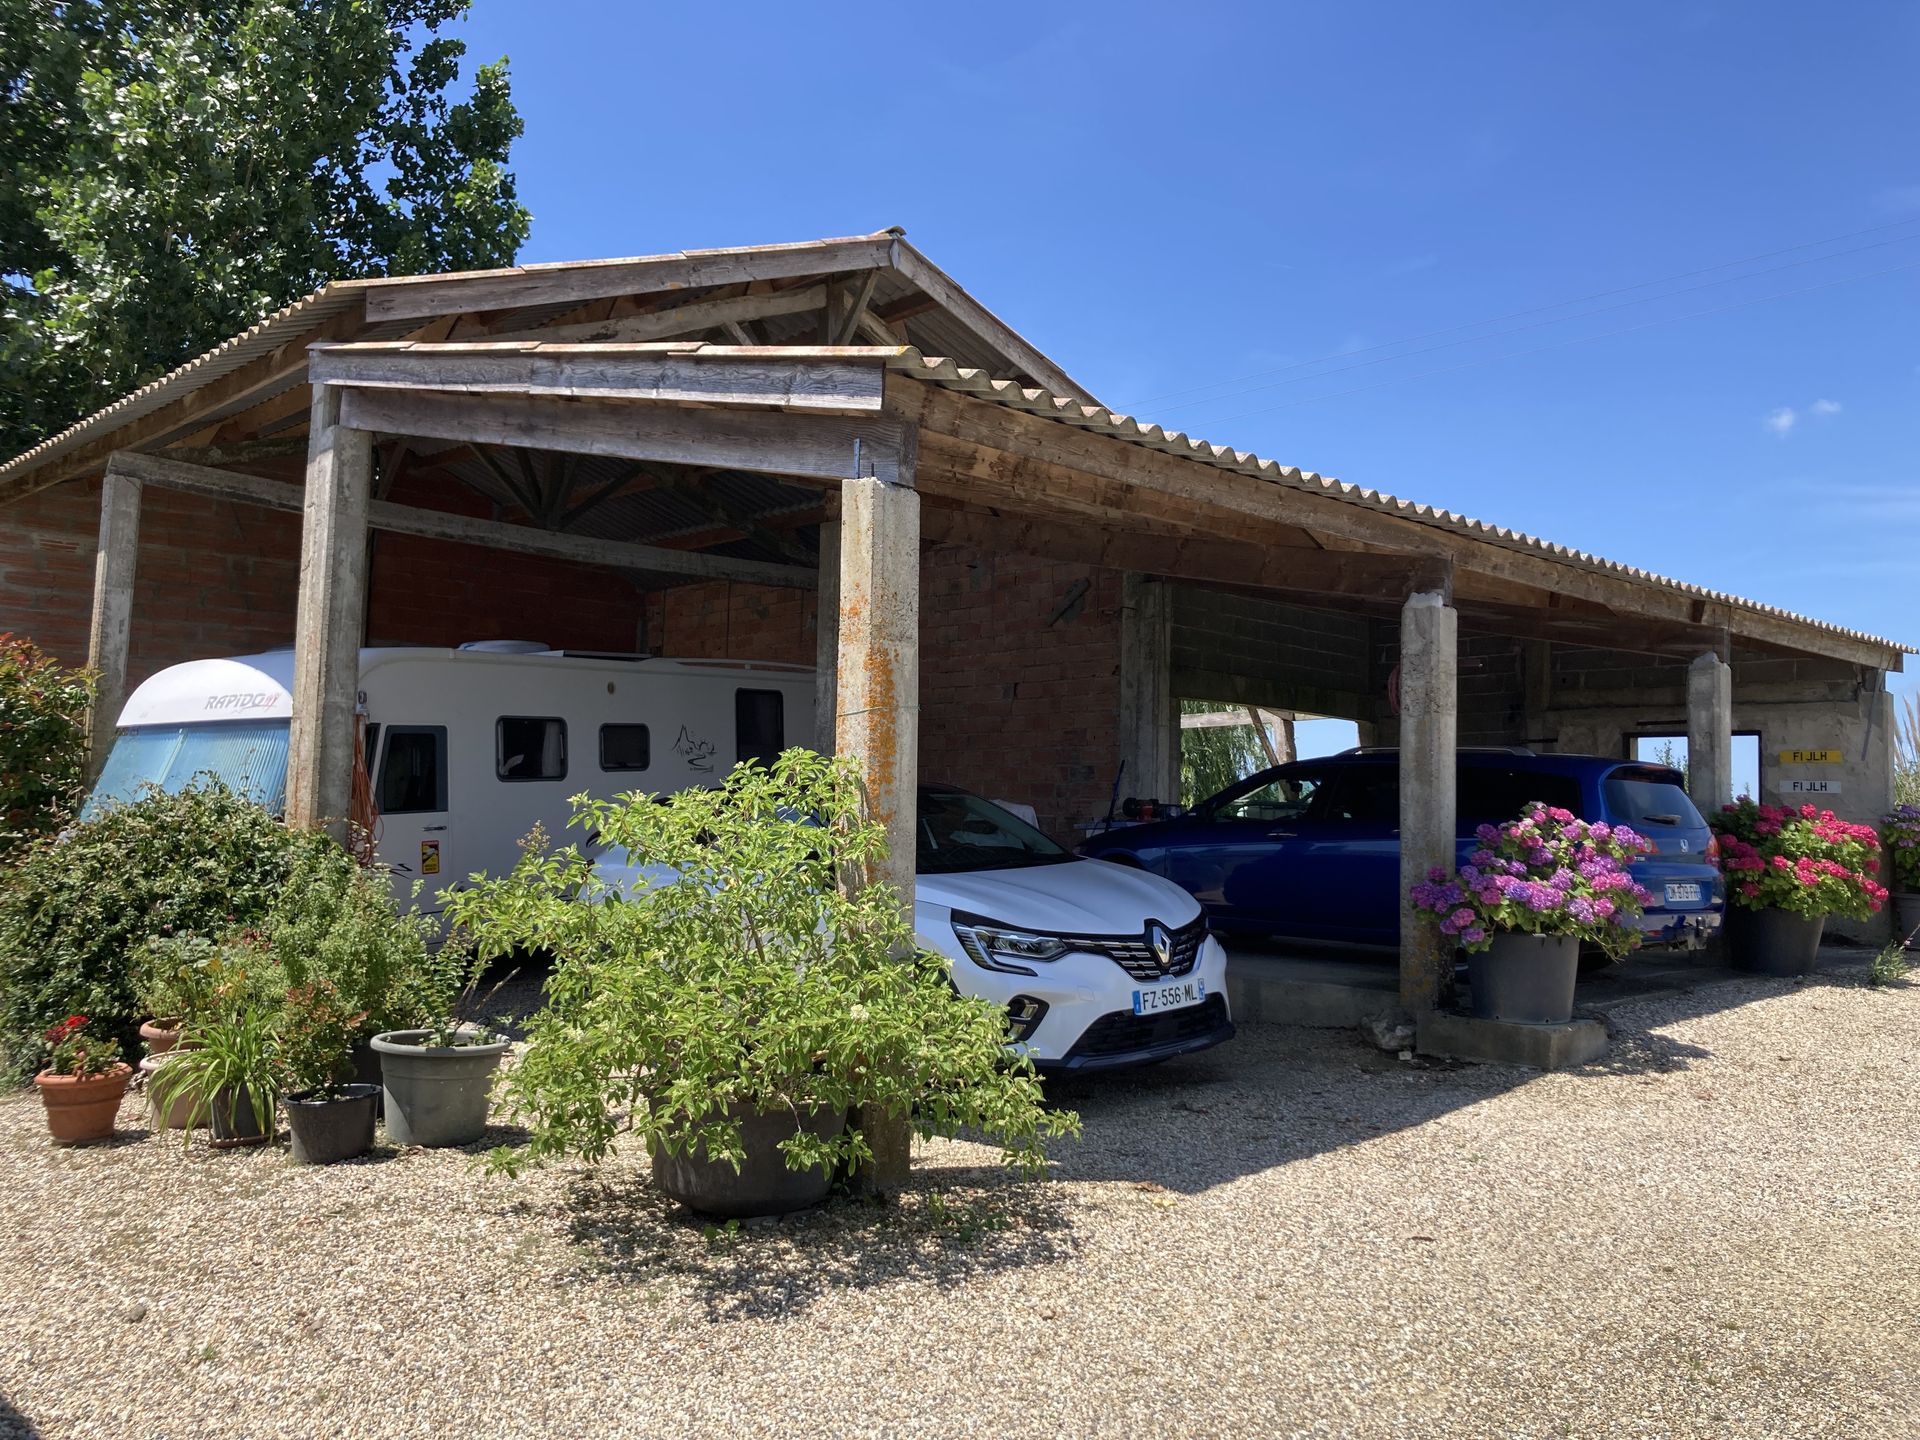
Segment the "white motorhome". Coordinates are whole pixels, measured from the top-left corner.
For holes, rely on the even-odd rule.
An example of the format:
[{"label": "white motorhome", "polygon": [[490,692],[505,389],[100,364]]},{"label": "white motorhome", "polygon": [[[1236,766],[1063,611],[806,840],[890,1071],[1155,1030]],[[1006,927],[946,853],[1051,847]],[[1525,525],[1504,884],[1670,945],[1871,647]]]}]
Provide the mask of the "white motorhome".
[{"label": "white motorhome", "polygon": [[[369,648],[359,654],[359,702],[380,859],[391,868],[401,897],[423,881],[421,904],[432,905],[432,892],[473,872],[504,873],[517,859],[516,842],[538,824],[564,839],[569,795],[665,792],[718,783],[742,758],[770,759],[786,747],[813,745],[813,670],[770,663],[704,661],[557,651],[524,642],[480,642],[455,649]],[[147,783],[176,791],[208,772],[277,813],[284,807],[292,698],[293,652],[283,650],[248,656],[187,662],[162,670],[135,689],[120,715],[118,735],[88,803],[88,811],[133,796]]]}]

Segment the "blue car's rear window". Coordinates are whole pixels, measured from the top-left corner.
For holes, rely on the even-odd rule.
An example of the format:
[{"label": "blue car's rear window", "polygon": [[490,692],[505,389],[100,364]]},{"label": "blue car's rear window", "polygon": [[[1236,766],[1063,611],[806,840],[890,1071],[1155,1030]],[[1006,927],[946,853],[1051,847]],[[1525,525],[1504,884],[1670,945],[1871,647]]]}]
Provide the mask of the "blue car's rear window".
[{"label": "blue car's rear window", "polygon": [[1579,782],[1573,777],[1514,766],[1462,764],[1458,773],[1457,812],[1464,828],[1469,830],[1482,823],[1499,823],[1519,817],[1529,803],[1536,802],[1580,813],[1582,809]]},{"label": "blue car's rear window", "polygon": [[1684,789],[1678,772],[1658,767],[1625,767],[1611,773],[1602,784],[1608,819],[1613,823],[1626,825],[1636,830],[1685,829],[1698,830],[1706,828],[1706,824]]}]

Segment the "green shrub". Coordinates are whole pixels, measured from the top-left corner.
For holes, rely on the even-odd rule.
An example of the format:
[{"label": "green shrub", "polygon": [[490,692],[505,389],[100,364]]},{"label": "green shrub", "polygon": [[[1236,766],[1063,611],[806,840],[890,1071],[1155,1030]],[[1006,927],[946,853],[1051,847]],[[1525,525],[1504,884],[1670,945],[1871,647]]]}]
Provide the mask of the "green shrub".
[{"label": "green shrub", "polygon": [[[625,1129],[671,1154],[702,1146],[709,1156],[740,1161],[740,1127],[728,1109],[844,1112],[865,1107],[910,1120],[923,1136],[976,1128],[999,1138],[1008,1162],[1030,1169],[1044,1164],[1044,1138],[1077,1130],[1076,1116],[1046,1109],[1030,1063],[1008,1056],[1004,1013],[953,990],[943,960],[917,950],[898,896],[884,886],[848,883],[884,850],[884,832],[861,816],[857,776],[848,763],[790,749],[770,769],[743,763],[718,790],[593,802],[577,797],[572,823],[681,878],[624,898],[597,881],[580,852],[529,846],[513,872],[447,898],[449,916],[472,934],[483,957],[527,948],[548,951],[556,963],[522,1059],[504,1079],[504,1099],[531,1127],[526,1148],[494,1154],[497,1169],[572,1157],[599,1163]],[[846,1166],[871,1156],[865,1135],[851,1129],[828,1142],[803,1133],[781,1143],[789,1167]]]},{"label": "green shrub", "polygon": [[23,637],[0,632],[0,865],[37,837],[55,832],[71,813],[85,780],[88,740],[86,714],[94,689],[90,672],[65,669]]},{"label": "green shrub", "polygon": [[45,1027],[71,1013],[85,1013],[106,1033],[131,1049],[143,1014],[133,984],[133,953],[151,938],[194,935],[216,938],[233,928],[261,924],[302,851],[333,844],[322,836],[295,834],[251,802],[214,781],[171,796],[154,790],[56,838],[40,840],[28,848],[16,869],[0,878],[0,1066],[17,1075],[26,1072]]}]

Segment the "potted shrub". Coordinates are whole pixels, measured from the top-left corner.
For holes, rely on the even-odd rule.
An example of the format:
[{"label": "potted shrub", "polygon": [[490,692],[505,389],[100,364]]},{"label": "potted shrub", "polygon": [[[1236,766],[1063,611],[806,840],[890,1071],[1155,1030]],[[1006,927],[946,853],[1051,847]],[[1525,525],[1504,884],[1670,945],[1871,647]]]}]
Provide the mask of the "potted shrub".
[{"label": "potted shrub", "polygon": [[1515,821],[1477,828],[1478,847],[1453,877],[1437,868],[1410,892],[1415,907],[1439,916],[1439,928],[1466,952],[1473,1014],[1482,1018],[1534,1023],[1565,1023],[1571,1016],[1581,945],[1595,945],[1617,960],[1639,943],[1639,934],[1631,924],[1652,897],[1631,876],[1628,865],[1652,846],[1630,829],[1583,821],[1567,810],[1534,803]]},{"label": "potted shrub", "polygon": [[606,1160],[620,1134],[634,1133],[649,1151],[657,1184],[690,1208],[723,1217],[775,1213],[819,1202],[837,1175],[873,1154],[849,1113],[903,1116],[924,1136],[973,1127],[999,1136],[1008,1161],[1034,1170],[1045,1163],[1044,1137],[1078,1129],[1073,1115],[1046,1109],[1030,1063],[1007,1054],[1005,1014],[954,991],[942,960],[918,951],[899,895],[861,879],[884,846],[883,829],[862,817],[858,777],[848,763],[792,749],[767,768],[745,762],[717,790],[575,802],[573,822],[657,877],[639,892],[622,892],[576,850],[530,845],[513,872],[448,897],[449,912],[488,956],[537,947],[554,957],[543,1006],[532,1018],[526,1050],[502,1083],[505,1102],[530,1128],[525,1148],[495,1151],[491,1163],[506,1172],[557,1159]]},{"label": "potted shrub", "polygon": [[101,1140],[112,1135],[118,1110],[132,1072],[122,1058],[118,1044],[109,1037],[92,1033],[87,1016],[75,1013],[45,1031],[46,1064],[33,1080],[42,1099],[49,1132],[56,1144],[69,1145]]},{"label": "potted shrub", "polygon": [[1744,797],[1710,818],[1718,840],[1721,866],[1728,878],[1728,946],[1737,964],[1772,975],[1805,975],[1814,968],[1827,915],[1864,919],[1878,912],[1888,893],[1873,877],[1879,868],[1880,838],[1872,827],[1845,821],[1810,804],[1801,807],[1769,806]]},{"label": "potted shrub", "polygon": [[1894,905],[1897,936],[1909,948],[1915,948],[1920,934],[1920,805],[1902,804],[1885,818],[1882,829],[1884,841],[1891,855]]},{"label": "potted shrub", "polygon": [[332,983],[322,980],[291,988],[282,1011],[280,1039],[282,1065],[289,1090],[282,1098],[291,1140],[291,1159],[300,1164],[331,1164],[366,1153],[374,1141],[376,1085],[353,1082],[352,1042],[365,1015],[349,1010]]},{"label": "potted shrub", "polygon": [[185,1099],[189,1128],[207,1119],[215,1148],[226,1148],[267,1144],[275,1135],[275,1098],[282,1088],[283,1066],[273,1008],[248,997],[210,1018],[189,1021],[180,1045],[153,1074],[149,1080],[151,1104],[165,1114]]},{"label": "potted shrub", "polygon": [[495,1073],[511,1042],[506,1035],[467,1018],[481,966],[480,956],[464,946],[448,943],[424,960],[414,990],[423,1012],[430,1017],[423,1025],[375,1034],[370,1044],[380,1060],[383,1108],[389,1137],[395,1144],[439,1147],[471,1144],[484,1134]]},{"label": "potted shrub", "polygon": [[151,1056],[161,1056],[177,1046],[187,1019],[212,1012],[217,994],[229,972],[220,946],[206,936],[188,935],[153,937],[135,951],[132,962],[133,993],[139,1008],[149,1017],[140,1024],[139,1033]]}]

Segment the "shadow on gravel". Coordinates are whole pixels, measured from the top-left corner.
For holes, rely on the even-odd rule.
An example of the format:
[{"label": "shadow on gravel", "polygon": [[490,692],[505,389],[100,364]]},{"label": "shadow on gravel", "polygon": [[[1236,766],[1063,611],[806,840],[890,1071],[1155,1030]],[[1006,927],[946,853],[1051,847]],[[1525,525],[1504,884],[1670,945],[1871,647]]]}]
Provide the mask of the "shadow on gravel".
[{"label": "shadow on gravel", "polygon": [[600,1273],[637,1286],[665,1280],[691,1285],[714,1322],[798,1315],[828,1293],[911,1280],[947,1289],[983,1275],[1069,1259],[1075,1247],[1058,1188],[1045,1181],[1026,1182],[992,1168],[920,1168],[911,1188],[886,1205],[836,1198],[820,1208],[783,1218],[719,1226],[694,1216],[647,1184],[643,1171],[615,1178],[583,1176],[570,1186],[565,1204],[571,1239]]},{"label": "shadow on gravel", "polygon": [[17,1410],[4,1393],[0,1393],[0,1440],[37,1440],[41,1433],[30,1419]]}]

